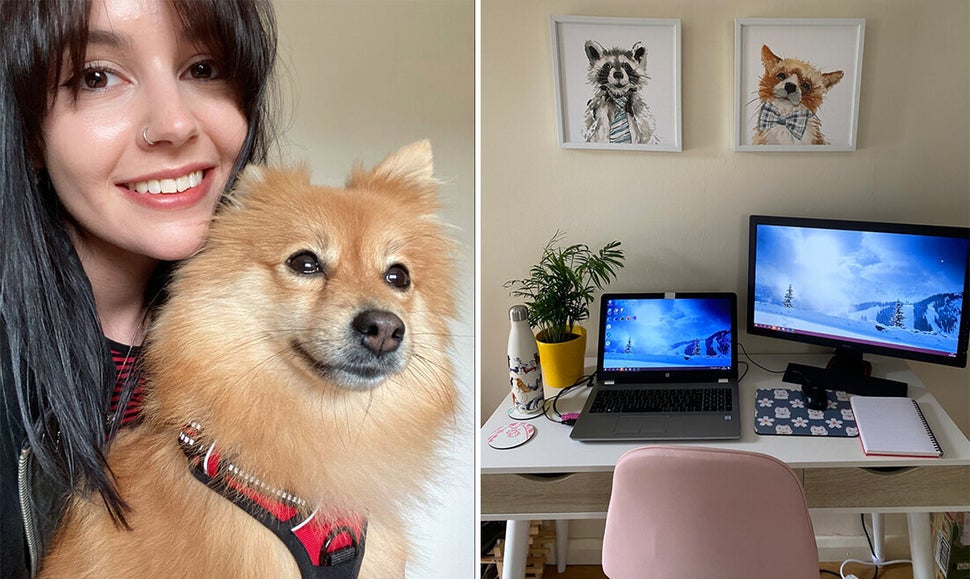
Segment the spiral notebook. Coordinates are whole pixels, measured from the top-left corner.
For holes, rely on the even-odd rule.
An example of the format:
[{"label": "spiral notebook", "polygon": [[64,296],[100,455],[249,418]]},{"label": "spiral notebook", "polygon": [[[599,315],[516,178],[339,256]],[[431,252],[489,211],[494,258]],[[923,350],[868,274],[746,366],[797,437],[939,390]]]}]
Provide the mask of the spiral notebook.
[{"label": "spiral notebook", "polygon": [[868,455],[912,456],[921,457],[940,457],[944,453],[916,401],[905,397],[883,397],[853,396],[850,401],[864,452]]}]

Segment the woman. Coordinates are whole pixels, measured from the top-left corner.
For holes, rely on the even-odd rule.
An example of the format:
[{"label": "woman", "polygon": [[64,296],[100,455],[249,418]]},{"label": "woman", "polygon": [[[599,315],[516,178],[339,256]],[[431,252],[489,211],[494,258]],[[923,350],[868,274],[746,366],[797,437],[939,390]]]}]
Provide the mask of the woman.
[{"label": "woman", "polygon": [[0,43],[0,163],[0,375],[4,404],[0,407],[1,577],[22,577],[34,571],[63,506],[63,497],[72,490],[99,493],[122,524],[126,508],[104,468],[105,449],[115,431],[136,412],[135,373],[129,371],[164,283],[167,265],[191,255],[201,244],[209,218],[239,169],[250,161],[264,160],[267,152],[266,89],[275,57],[275,21],[268,0],[83,0],[38,2],[0,0],[0,21],[5,32]]}]

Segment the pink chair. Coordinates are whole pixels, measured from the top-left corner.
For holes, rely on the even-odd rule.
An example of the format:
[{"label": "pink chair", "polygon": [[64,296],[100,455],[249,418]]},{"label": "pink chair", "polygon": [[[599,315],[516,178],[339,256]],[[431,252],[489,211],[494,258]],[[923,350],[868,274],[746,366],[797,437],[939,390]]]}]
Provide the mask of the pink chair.
[{"label": "pink chair", "polygon": [[775,577],[817,579],[819,575],[817,546],[801,482],[787,465],[771,456],[750,452],[681,446],[650,446],[627,451],[616,464],[603,544],[602,564],[604,572],[612,579],[691,579],[695,578],[752,579]]}]

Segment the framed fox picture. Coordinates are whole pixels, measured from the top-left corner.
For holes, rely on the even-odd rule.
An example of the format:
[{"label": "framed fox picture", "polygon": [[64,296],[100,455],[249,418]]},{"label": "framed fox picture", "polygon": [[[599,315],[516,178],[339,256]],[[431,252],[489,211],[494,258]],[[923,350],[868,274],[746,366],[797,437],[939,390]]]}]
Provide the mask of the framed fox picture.
[{"label": "framed fox picture", "polygon": [[742,151],[854,151],[856,144],[865,24],[865,19],[738,19],[735,23],[735,149]]}]

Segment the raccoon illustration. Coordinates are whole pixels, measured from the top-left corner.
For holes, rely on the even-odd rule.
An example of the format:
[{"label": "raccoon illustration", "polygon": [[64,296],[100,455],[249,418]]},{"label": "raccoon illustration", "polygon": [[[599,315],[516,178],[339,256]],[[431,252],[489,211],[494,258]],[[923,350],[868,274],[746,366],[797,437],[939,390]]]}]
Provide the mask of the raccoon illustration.
[{"label": "raccoon illustration", "polygon": [[658,142],[653,117],[643,99],[643,91],[649,78],[646,72],[646,48],[637,41],[630,50],[615,48],[607,50],[596,41],[588,40],[583,47],[588,60],[587,82],[594,87],[594,96],[588,101],[585,113],[584,139],[588,142],[645,144]]}]

